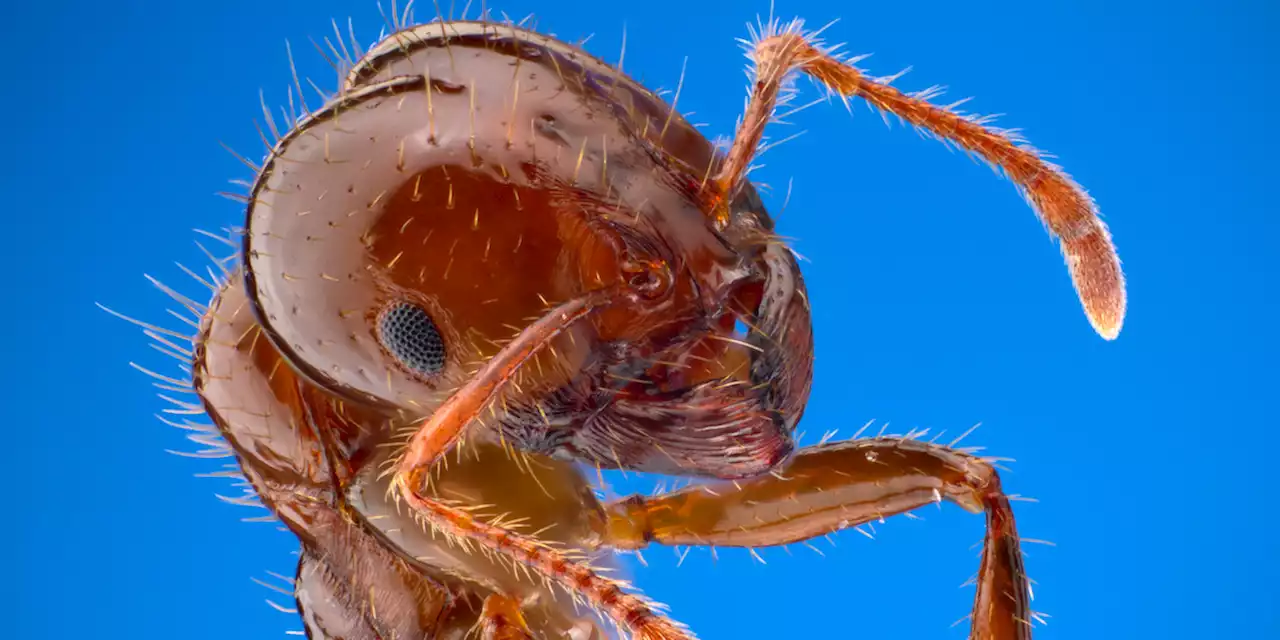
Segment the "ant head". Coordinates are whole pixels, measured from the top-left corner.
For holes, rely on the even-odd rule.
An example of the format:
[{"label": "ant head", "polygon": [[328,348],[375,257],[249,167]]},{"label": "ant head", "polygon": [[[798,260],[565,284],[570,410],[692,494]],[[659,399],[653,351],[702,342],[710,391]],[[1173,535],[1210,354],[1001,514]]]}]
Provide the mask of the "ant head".
[{"label": "ant head", "polygon": [[657,96],[575,47],[520,29],[481,23],[431,23],[389,36],[354,65],[340,93],[282,137],[257,178],[249,207],[245,243],[247,284],[260,322],[287,360],[313,381],[346,399],[427,413],[550,306],[590,291],[610,290],[613,302],[573,325],[521,372],[521,390],[562,388],[585,373],[611,381],[611,392],[641,398],[710,385],[735,398],[762,396],[760,411],[779,432],[790,432],[807,397],[812,346],[807,303],[796,262],[773,234],[771,221],[750,184],[724,195],[708,177],[723,160],[712,145]]}]

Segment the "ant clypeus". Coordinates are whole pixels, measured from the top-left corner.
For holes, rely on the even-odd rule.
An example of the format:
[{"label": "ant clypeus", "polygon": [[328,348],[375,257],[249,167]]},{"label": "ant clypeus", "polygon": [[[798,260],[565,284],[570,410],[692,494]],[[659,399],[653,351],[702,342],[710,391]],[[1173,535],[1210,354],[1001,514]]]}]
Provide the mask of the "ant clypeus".
[{"label": "ant clypeus", "polygon": [[[595,612],[635,637],[675,639],[693,635],[627,586],[599,571],[614,549],[637,549],[650,544],[756,547],[796,542],[947,499],[986,515],[987,529],[971,623],[972,638],[1029,638],[1028,589],[1010,503],[989,460],[914,438],[877,437],[799,448],[792,441],[810,389],[813,345],[809,307],[797,261],[778,236],[746,174],[793,71],[810,75],[841,98],[858,97],[999,167],[1018,185],[1062,246],[1088,318],[1105,339],[1118,335],[1126,306],[1118,258],[1089,197],[1064,174],[1005,133],[868,77],[824,48],[796,22],[764,24],[749,43],[755,67],[749,102],[730,149],[722,154],[658,96],[579,48],[512,24],[445,20],[413,26],[396,19],[392,33],[367,52],[331,46],[343,76],[341,90],[282,134],[267,114],[270,151],[250,188],[240,254],[225,262],[209,306],[178,298],[201,318],[190,356],[194,389],[216,425],[193,437],[235,457],[256,494],[302,542],[294,592],[309,638],[600,637]],[[600,503],[577,463],[722,481],[663,494]]]}]

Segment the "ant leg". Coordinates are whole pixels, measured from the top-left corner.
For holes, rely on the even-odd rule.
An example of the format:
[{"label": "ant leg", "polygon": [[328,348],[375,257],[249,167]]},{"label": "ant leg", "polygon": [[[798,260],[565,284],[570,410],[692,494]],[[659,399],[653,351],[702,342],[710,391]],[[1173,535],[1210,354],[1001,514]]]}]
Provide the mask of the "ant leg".
[{"label": "ant leg", "polygon": [[478,419],[512,382],[521,366],[574,323],[613,300],[613,291],[603,290],[585,295],[560,305],[526,328],[483,366],[478,373],[448,399],[412,436],[405,454],[397,465],[391,488],[428,524],[465,548],[477,545],[483,550],[525,565],[578,596],[640,640],[691,640],[691,636],[677,623],[656,613],[652,605],[640,596],[624,592],[623,583],[601,576],[586,563],[531,537],[514,532],[500,525],[480,521],[467,510],[419,494],[425,484],[426,474],[436,460],[454,447],[465,427]]},{"label": "ant leg", "polygon": [[520,611],[519,604],[511,598],[497,594],[492,594],[485,599],[481,615],[481,639],[486,640],[532,640],[533,638]]},{"label": "ant leg", "polygon": [[789,464],[776,473],[748,480],[693,487],[652,497],[634,496],[608,505],[607,545],[619,548],[640,548],[652,542],[667,545],[751,547],[789,544],[915,509],[947,498],[972,512],[986,511],[987,530],[977,581],[970,636],[975,639],[1020,640],[1031,638],[1028,585],[1009,498],[1002,492],[998,474],[989,462],[956,449],[914,440],[881,437],[807,447],[799,450]]},{"label": "ant leg", "polygon": [[1105,224],[1100,220],[1094,202],[1078,184],[1012,133],[983,126],[983,119],[964,116],[926,100],[937,90],[907,94],[869,77],[846,61],[833,56],[814,39],[817,34],[803,34],[798,19],[781,29],[772,21],[755,39],[751,56],[755,63],[755,78],[748,105],[727,156],[715,179],[719,195],[716,202],[716,217],[727,215],[726,206],[745,179],[762,140],[764,127],[772,118],[780,97],[786,90],[785,80],[794,71],[801,70],[844,98],[861,97],[882,112],[891,113],[941,139],[957,145],[1001,169],[1021,189],[1052,235],[1060,238],[1069,271],[1090,322],[1102,337],[1113,340],[1121,329],[1127,304],[1121,264]]}]

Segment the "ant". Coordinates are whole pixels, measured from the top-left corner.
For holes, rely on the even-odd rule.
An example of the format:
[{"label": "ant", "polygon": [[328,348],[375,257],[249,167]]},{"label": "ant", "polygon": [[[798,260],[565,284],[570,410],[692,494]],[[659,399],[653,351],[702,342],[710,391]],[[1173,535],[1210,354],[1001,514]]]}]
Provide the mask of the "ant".
[{"label": "ant", "polygon": [[[795,22],[762,24],[748,43],[754,70],[749,102],[727,153],[719,150],[656,94],[580,48],[515,24],[486,21],[404,21],[367,52],[332,46],[342,86],[324,105],[280,130],[267,112],[270,151],[244,199],[247,211],[234,258],[219,261],[214,300],[207,306],[173,294],[200,318],[189,359],[193,388],[214,425],[182,424],[215,455],[233,455],[255,494],[302,543],[293,591],[308,638],[606,638],[599,616],[635,638],[680,640],[694,635],[627,584],[607,575],[612,552],[658,545],[753,547],[790,544],[948,499],[987,518],[971,622],[971,638],[1008,640],[1031,637],[1029,594],[1013,513],[992,462],[963,450],[910,438],[879,436],[798,448],[793,436],[809,396],[813,346],[809,304],[799,267],[746,176],[777,107],[789,100],[791,77],[804,72],[842,99],[859,98],[991,163],[1013,180],[1060,244],[1088,319],[1104,339],[1118,336],[1125,311],[1124,277],[1108,233],[1083,189],[1013,135],[867,76]],[[582,470],[591,467],[667,474],[705,481],[673,492],[601,502]]]}]

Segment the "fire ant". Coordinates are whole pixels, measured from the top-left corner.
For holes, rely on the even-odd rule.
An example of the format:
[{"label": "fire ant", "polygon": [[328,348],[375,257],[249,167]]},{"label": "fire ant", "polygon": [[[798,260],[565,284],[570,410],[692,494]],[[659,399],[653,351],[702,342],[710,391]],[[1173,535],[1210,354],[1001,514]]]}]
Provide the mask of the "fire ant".
[{"label": "fire ant", "polygon": [[[582,49],[511,23],[443,20],[411,26],[397,20],[393,32],[367,51],[337,52],[343,84],[327,103],[280,131],[268,116],[270,154],[256,170],[237,256],[226,262],[208,307],[180,297],[201,319],[191,355],[192,385],[214,425],[194,437],[235,458],[257,496],[302,542],[294,593],[308,637],[316,639],[606,637],[597,615],[636,638],[677,640],[694,635],[625,583],[602,573],[614,550],[660,545],[769,546],[797,542],[946,499],[986,516],[987,529],[971,619],[971,638],[1030,638],[1028,589],[1011,505],[990,462],[951,447],[904,438],[877,437],[798,448],[792,438],[810,393],[813,341],[809,304],[799,268],[746,175],[776,106],[787,99],[792,75],[806,73],[842,99],[857,97],[1003,169],[1061,243],[1089,322],[1107,340],[1118,336],[1125,309],[1124,281],[1112,242],[1090,199],[1073,181],[1011,135],[873,79],[827,49],[798,22],[763,24],[749,43],[755,72],[748,105],[729,150],[721,152],[657,95]],[[704,479],[683,490],[601,503],[579,464]]]}]

